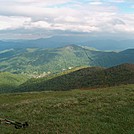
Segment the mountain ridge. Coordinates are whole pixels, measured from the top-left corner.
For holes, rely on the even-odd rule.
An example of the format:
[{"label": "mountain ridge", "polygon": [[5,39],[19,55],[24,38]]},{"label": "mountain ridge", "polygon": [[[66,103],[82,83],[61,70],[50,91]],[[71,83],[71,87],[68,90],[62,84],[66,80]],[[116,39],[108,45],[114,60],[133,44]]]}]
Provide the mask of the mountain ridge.
[{"label": "mountain ridge", "polygon": [[42,38],[30,40],[6,40],[0,41],[0,50],[2,50],[12,48],[24,48],[28,47],[30,48],[34,47],[39,48],[52,48],[63,47],[68,44],[72,44],[88,46],[95,48],[99,50],[123,50],[127,48],[133,48],[134,46],[134,40],[132,39],[121,40],[113,39],[109,39],[95,38],[74,36],[55,36],[47,38]]},{"label": "mountain ridge", "polygon": [[126,63],[127,64],[124,64],[116,66],[109,68],[104,69],[104,68],[95,67],[91,67],[83,68],[67,74],[55,77],[52,78],[47,80],[42,78],[37,80],[27,82],[19,86],[19,87],[16,91],[18,90],[19,92],[38,91],[58,91],[63,90],[63,91],[75,89],[92,88],[108,87],[112,86],[116,86],[124,84],[134,84],[134,64],[130,64]]},{"label": "mountain ridge", "polygon": [[129,49],[124,51],[118,52],[109,52],[94,50],[80,46],[74,45],[68,45],[68,46],[51,49],[30,48],[22,49],[12,49],[1,51],[0,52],[0,71],[5,71],[13,73],[19,73],[34,74],[34,73],[38,74],[47,73],[52,73],[61,72],[64,70],[68,70],[69,68],[73,68],[83,66],[94,66],[111,67],[115,65],[126,63],[134,63],[134,59],[132,58],[134,54],[134,49]]}]

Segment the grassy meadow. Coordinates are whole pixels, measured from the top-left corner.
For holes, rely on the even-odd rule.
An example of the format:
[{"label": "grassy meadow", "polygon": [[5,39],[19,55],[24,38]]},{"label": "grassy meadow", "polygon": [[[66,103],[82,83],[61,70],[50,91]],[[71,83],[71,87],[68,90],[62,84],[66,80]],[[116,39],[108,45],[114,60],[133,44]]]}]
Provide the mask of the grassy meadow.
[{"label": "grassy meadow", "polygon": [[124,85],[117,87],[105,88],[101,89],[83,90],[60,91],[54,92],[35,92],[27,93],[5,94],[0,94],[0,118],[6,118],[14,120],[23,122],[28,121],[29,127],[25,129],[16,129],[12,126],[0,124],[0,134],[134,134],[134,85]]}]

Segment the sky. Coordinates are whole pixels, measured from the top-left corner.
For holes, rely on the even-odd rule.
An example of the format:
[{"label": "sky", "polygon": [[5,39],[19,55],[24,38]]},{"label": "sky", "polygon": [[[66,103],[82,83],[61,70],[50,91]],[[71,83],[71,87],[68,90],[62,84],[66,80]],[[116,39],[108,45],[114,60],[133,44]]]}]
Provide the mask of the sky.
[{"label": "sky", "polygon": [[70,36],[74,35],[79,36],[89,36],[93,37],[93,36],[97,37],[101,36],[106,37],[134,38],[134,0],[0,0],[0,39],[28,39],[47,38],[53,36]]}]

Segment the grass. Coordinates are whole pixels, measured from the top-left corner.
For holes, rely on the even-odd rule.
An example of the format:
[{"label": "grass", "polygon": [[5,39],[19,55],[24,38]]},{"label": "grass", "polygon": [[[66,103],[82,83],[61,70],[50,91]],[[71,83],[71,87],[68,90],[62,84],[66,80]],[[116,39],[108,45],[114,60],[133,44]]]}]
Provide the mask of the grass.
[{"label": "grass", "polygon": [[3,118],[13,119],[19,121],[28,121],[29,125],[28,129],[20,129],[18,130],[11,126],[6,126],[1,124],[0,127],[1,134],[133,134],[134,132],[134,85],[127,85],[123,86],[93,90],[79,90],[51,92],[38,92],[30,93],[8,94],[0,94],[0,117]]}]

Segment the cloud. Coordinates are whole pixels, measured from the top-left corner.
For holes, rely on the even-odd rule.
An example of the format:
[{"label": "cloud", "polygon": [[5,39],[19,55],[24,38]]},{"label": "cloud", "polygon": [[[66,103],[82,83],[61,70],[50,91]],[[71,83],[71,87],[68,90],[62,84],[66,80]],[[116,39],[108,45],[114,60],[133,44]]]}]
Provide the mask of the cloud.
[{"label": "cloud", "polygon": [[95,1],[97,2],[90,2],[91,5],[99,5],[104,4],[102,2],[98,1],[99,2]]},{"label": "cloud", "polygon": [[131,8],[134,8],[134,5],[132,5]]},{"label": "cloud", "polygon": [[3,0],[5,1],[1,0],[0,1],[2,4],[8,4],[12,5],[17,4],[17,5],[26,4],[30,4],[30,5],[35,4],[39,4],[42,5],[40,4],[49,5],[62,4],[66,3],[72,0],[11,0],[13,1],[9,0]]},{"label": "cloud", "polygon": [[26,27],[24,26],[28,24],[26,23],[29,23],[31,20],[31,18],[23,17],[12,17],[4,16],[0,16],[0,30],[8,30],[20,28],[22,27],[22,28]]},{"label": "cloud", "polygon": [[126,2],[124,1],[126,0],[111,0],[111,2],[122,3]]},{"label": "cloud", "polygon": [[[75,0],[54,0],[56,1],[50,0],[15,0],[9,1],[11,0],[6,0],[1,2],[3,3],[0,5],[0,30],[1,36],[0,35],[1,38],[3,33],[3,37],[5,37],[6,33],[8,38],[9,36],[25,38],[27,37],[32,38],[38,38],[44,36],[54,35],[58,33],[62,34],[68,33],[68,35],[70,30],[70,34],[75,33],[90,33],[103,34],[107,33],[111,34],[115,33],[116,35],[119,34],[130,33],[134,34],[134,23],[133,25],[134,19],[134,12],[131,12],[131,14],[125,13],[120,13],[119,7],[114,5],[116,4],[110,4],[110,3],[99,0],[91,1],[79,1],[79,2]],[[125,3],[125,1],[123,0],[115,0],[117,1],[112,0],[112,2]],[[8,33],[13,33],[11,34],[7,34]]]}]

